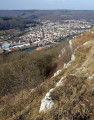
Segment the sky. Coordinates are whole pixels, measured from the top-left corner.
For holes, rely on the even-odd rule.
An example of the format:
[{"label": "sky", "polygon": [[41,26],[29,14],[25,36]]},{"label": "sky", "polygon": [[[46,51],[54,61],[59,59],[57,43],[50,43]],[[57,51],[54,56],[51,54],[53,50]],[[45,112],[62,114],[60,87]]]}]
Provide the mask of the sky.
[{"label": "sky", "polygon": [[67,9],[72,10],[70,9],[75,10],[94,10],[94,0],[0,0],[0,10],[30,10],[35,9],[46,10],[61,9]]}]

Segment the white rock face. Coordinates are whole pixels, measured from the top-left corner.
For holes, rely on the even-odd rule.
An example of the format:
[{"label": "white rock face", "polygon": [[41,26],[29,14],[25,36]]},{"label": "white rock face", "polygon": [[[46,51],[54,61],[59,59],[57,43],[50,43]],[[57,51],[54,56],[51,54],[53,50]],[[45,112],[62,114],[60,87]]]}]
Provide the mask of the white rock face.
[{"label": "white rock face", "polygon": [[88,79],[93,79],[94,77],[94,73],[92,76],[88,77]]},{"label": "white rock face", "polygon": [[63,86],[64,85],[63,80],[65,77],[66,76],[62,77],[58,83],[57,83],[55,88],[50,89],[49,91],[46,95],[41,101],[41,104],[39,112],[45,112],[50,109],[51,109],[54,104],[53,101],[50,96],[51,94],[56,88],[57,87],[62,85]]},{"label": "white rock face", "polygon": [[64,63],[64,67],[65,69],[67,64],[65,63]]},{"label": "white rock face", "polygon": [[87,68],[83,67],[82,70],[84,72],[88,71],[87,70]]},{"label": "white rock face", "polygon": [[71,74],[69,75],[77,77],[77,75],[75,74]]},{"label": "white rock face", "polygon": [[61,55],[60,53],[58,57],[59,57],[60,59]]},{"label": "white rock face", "polygon": [[71,64],[71,61],[69,61],[66,65],[64,62],[64,68],[68,68]]},{"label": "white rock face", "polygon": [[71,61],[74,61],[75,60],[75,56],[76,55],[72,54],[71,59]]},{"label": "white rock face", "polygon": [[68,68],[71,64],[71,62],[75,60],[75,56],[76,55],[72,54],[71,59],[66,65],[64,62],[64,68]]},{"label": "white rock face", "polygon": [[93,30],[91,33],[94,34]]},{"label": "white rock face", "polygon": [[73,50],[72,43],[71,39],[70,41],[69,39],[69,44],[71,51]]},{"label": "white rock face", "polygon": [[[76,59],[75,54],[75,53],[78,49],[84,45],[87,45],[88,43],[88,41],[86,42],[82,45],[77,47],[74,51],[71,57],[71,60],[67,63],[68,64],[64,63],[64,67],[62,70],[58,70],[55,74],[54,72],[54,77],[60,74],[61,72],[64,68],[68,68],[71,64],[71,62],[75,60]],[[71,51],[73,49],[72,45],[72,41],[70,39],[69,43]]]},{"label": "white rock face", "polygon": [[39,112],[43,112],[42,111],[44,112],[51,108],[52,108],[53,104],[54,104],[51,98],[49,97],[44,98],[41,102],[41,104]]},{"label": "white rock face", "polygon": [[3,111],[4,109],[5,108],[0,108],[0,111]]},{"label": "white rock face", "polygon": [[58,83],[57,82],[56,87],[63,86],[64,85],[63,81],[65,77],[66,76],[62,77]]},{"label": "white rock face", "polygon": [[84,46],[88,44],[88,41],[83,44]]},{"label": "white rock face", "polygon": [[86,72],[87,70],[87,68],[85,67],[79,67],[81,68],[76,68],[77,71],[81,71]]},{"label": "white rock face", "polygon": [[52,108],[53,104],[54,104],[50,96],[51,95],[51,91],[52,93],[55,89],[56,88],[51,88],[53,89],[50,89],[48,93],[46,95],[41,101],[41,104],[39,112],[43,112],[42,111],[44,112],[51,108]]},{"label": "white rock face", "polygon": [[[71,60],[66,64],[64,62],[64,68],[68,68],[71,64],[71,62],[75,60],[75,56],[74,53],[76,52],[76,48],[74,52],[71,56]],[[73,50],[72,43],[71,39],[69,42],[69,43],[71,51]]]},{"label": "white rock face", "polygon": [[64,47],[61,51],[62,55],[65,51],[65,48]]},{"label": "white rock face", "polygon": [[[48,93],[46,95],[41,101],[41,104],[39,112],[44,112],[48,110],[49,109],[51,109],[54,104],[53,101],[50,96],[53,91],[54,91],[56,87],[63,85],[64,85],[63,80],[65,77],[66,76],[62,77],[58,83],[57,83],[55,88],[50,89]],[[75,60],[75,54],[74,56],[75,53],[78,49],[79,48],[83,46],[83,45],[87,45],[88,43],[89,42],[85,42],[84,44],[76,48],[74,52],[71,57],[71,60],[66,64],[64,64],[64,68],[61,70],[58,70],[55,74],[54,72],[54,77],[60,74],[62,70],[65,68],[69,67],[71,64],[71,62]],[[72,46],[72,42],[70,39],[69,43],[71,51],[73,49]],[[77,71],[79,69],[80,71],[80,69],[84,71],[86,71],[86,68],[79,68],[81,69],[77,68]],[[89,79],[90,79],[94,78],[94,74],[88,78]],[[78,75],[72,74],[70,75],[76,76]],[[63,49],[62,52],[63,54]]]},{"label": "white rock face", "polygon": [[[72,64],[70,63],[76,59],[75,54],[75,53],[78,49],[84,45],[87,45],[88,43],[88,41],[86,42],[82,45],[77,47],[74,51],[74,52],[71,57],[71,60],[67,63],[68,64],[64,63],[64,68],[67,68]],[[71,49],[72,47],[72,41],[71,40],[69,41],[70,47]],[[83,68],[83,71],[86,71],[86,68]],[[79,69],[79,68],[78,67],[78,69]]]},{"label": "white rock face", "polygon": [[61,51],[61,55],[60,53],[58,57],[60,58],[62,55],[63,53],[64,55],[65,49],[64,47]]},{"label": "white rock face", "polygon": [[35,89],[31,89],[30,93],[32,93],[34,90]]},{"label": "white rock face", "polygon": [[60,74],[62,70],[58,70],[55,74],[54,72],[54,77]]},{"label": "white rock face", "polygon": [[[59,82],[58,81],[55,88],[50,89],[48,93],[46,93],[45,97],[41,100],[41,104],[39,112],[45,112],[50,109],[51,109],[54,104],[54,103],[51,97],[50,96],[52,92],[56,89],[56,87],[63,86],[64,86],[64,82],[63,84],[64,81],[63,81],[65,77],[65,76],[61,78]],[[54,77],[60,74],[62,70],[69,67],[71,64],[71,62],[75,60],[75,53],[78,49],[79,48],[83,46],[83,45],[87,45],[89,43],[88,42],[84,43],[84,44],[80,46],[75,49],[73,55],[72,53],[71,59],[66,65],[65,63],[63,69],[57,71],[58,72],[54,73],[54,76],[52,77]],[[71,51],[72,51],[73,47],[72,49],[72,42],[70,39],[69,43]],[[86,71],[86,68],[76,68],[77,70],[81,70]],[[88,78],[90,79],[94,78],[94,73],[93,75]],[[76,74],[71,74],[70,75],[78,77],[77,76]],[[64,51],[65,50],[60,51],[63,53]]]},{"label": "white rock face", "polygon": [[52,92],[56,89],[55,88],[51,88],[53,89],[50,89],[48,93],[47,92],[46,97],[50,97],[51,93]]}]

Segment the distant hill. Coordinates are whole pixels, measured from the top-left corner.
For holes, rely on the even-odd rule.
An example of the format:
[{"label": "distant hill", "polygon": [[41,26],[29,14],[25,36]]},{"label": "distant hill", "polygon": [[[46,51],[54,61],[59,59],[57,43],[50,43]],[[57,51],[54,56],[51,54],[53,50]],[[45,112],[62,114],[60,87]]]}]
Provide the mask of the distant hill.
[{"label": "distant hill", "polygon": [[8,17],[0,17],[0,30],[6,30],[13,29],[17,29],[17,28],[22,30],[23,29],[29,27],[28,24],[31,24],[31,26],[36,26],[37,24],[41,24],[33,19],[35,19],[35,16],[32,16],[31,20],[30,18],[24,18],[14,17],[10,17],[6,16]]},{"label": "distant hill", "polygon": [[30,18],[34,18],[33,19],[37,18],[44,19],[56,20],[60,19],[58,20],[67,19],[88,19],[86,20],[94,19],[94,10],[0,10],[0,16],[6,16],[19,17],[28,18],[26,17]]}]

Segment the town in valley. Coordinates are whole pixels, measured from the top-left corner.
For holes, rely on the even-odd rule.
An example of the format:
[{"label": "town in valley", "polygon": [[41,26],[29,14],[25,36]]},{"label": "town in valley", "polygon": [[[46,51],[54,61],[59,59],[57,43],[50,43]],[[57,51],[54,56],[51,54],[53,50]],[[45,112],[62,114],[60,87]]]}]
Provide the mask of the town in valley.
[{"label": "town in valley", "polygon": [[[37,50],[39,50],[46,47],[56,43],[61,42],[65,40],[67,40],[71,38],[76,38],[77,35],[81,34],[86,31],[87,31],[93,27],[93,26],[92,22],[87,22],[86,20],[83,19],[79,20],[65,20],[53,22],[49,20],[37,20],[42,24],[34,26],[35,27],[31,27],[30,23],[28,26],[30,26],[23,31],[25,31],[23,35],[18,36],[16,41],[10,40],[11,36],[9,34],[7,37],[3,36],[0,36],[0,53],[2,53],[6,51],[10,52],[14,50],[16,50],[32,47],[36,46],[37,48]],[[13,39],[13,36],[12,37]]]}]

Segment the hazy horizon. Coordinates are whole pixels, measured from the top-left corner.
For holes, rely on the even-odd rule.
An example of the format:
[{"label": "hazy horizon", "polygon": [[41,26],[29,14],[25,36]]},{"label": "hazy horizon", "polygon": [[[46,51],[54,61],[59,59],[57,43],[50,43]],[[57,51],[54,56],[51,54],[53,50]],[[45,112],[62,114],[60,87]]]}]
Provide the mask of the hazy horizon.
[{"label": "hazy horizon", "polygon": [[51,11],[56,10],[68,10],[81,11],[94,11],[94,10],[84,9],[0,9],[0,11],[22,11],[26,10],[24,11],[34,10],[47,11],[45,10],[50,11],[53,10]]},{"label": "hazy horizon", "polygon": [[5,1],[7,0],[0,0],[0,10],[94,10],[94,0],[37,0],[39,1],[33,0],[14,0],[16,1],[10,0]]}]

